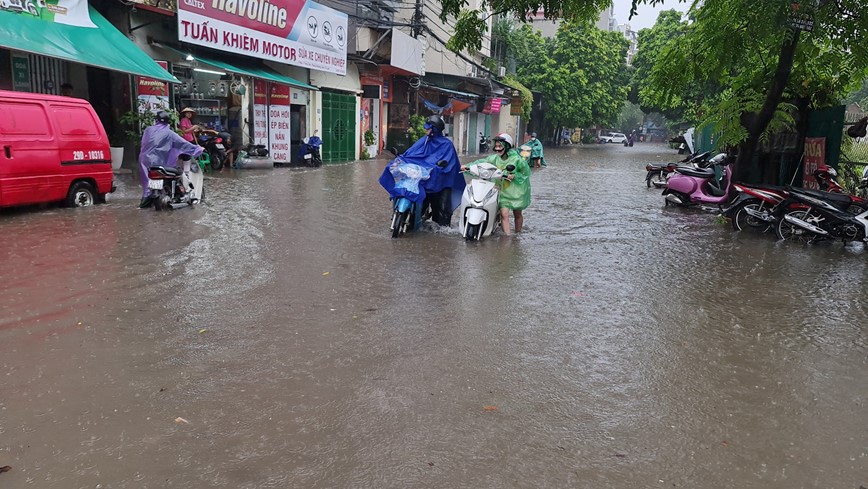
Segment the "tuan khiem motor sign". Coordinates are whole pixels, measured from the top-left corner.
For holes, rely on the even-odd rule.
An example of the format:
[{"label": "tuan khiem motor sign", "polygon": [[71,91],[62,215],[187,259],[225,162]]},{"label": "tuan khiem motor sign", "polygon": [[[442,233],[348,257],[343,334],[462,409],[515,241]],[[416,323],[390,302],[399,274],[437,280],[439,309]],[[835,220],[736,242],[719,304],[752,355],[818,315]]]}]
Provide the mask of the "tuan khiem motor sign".
[{"label": "tuan khiem motor sign", "polygon": [[180,0],[178,6],[179,40],[185,42],[259,58],[344,75],[346,71],[347,14],[308,0]]}]

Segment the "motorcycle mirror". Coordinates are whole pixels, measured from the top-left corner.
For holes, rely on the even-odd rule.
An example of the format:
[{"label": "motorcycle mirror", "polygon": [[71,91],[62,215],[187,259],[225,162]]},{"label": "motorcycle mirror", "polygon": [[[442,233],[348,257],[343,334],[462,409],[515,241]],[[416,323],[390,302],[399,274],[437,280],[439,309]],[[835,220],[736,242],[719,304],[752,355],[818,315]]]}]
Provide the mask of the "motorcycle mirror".
[{"label": "motorcycle mirror", "polygon": [[515,171],[516,167],[514,166],[516,165],[510,164],[508,165],[507,165],[505,169],[509,172],[511,172]]},{"label": "motorcycle mirror", "polygon": [[441,168],[446,168],[444,167],[448,166],[448,162],[445,160],[441,160],[437,162],[436,166],[437,166]]}]

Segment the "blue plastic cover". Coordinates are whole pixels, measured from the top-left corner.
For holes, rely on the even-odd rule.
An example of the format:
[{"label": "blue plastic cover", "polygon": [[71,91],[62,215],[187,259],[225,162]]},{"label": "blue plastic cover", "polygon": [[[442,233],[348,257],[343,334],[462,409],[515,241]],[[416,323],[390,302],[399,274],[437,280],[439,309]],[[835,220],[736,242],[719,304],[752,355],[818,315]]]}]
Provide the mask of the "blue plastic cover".
[{"label": "blue plastic cover", "polygon": [[[438,192],[448,188],[453,188],[450,202],[452,212],[460,203],[461,197],[466,184],[464,177],[459,170],[460,164],[456,150],[451,140],[436,132],[432,135],[423,137],[401,155],[400,160],[406,164],[414,164],[430,172],[428,179],[421,182],[418,192],[412,192],[405,188],[398,186],[390,170],[395,160],[391,161],[384,170],[379,180],[384,189],[388,191],[392,198],[403,197],[417,203],[422,203],[428,193]],[[440,161],[446,161],[446,166],[441,168],[436,165]]]}]

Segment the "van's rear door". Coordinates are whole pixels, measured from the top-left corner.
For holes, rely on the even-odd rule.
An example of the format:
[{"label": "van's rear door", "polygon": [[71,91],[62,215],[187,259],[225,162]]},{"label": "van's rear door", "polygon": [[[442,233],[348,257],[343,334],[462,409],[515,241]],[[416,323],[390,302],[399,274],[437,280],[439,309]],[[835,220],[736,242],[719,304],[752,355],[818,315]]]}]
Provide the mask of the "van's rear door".
[{"label": "van's rear door", "polygon": [[0,96],[0,206],[18,205],[45,201],[44,195],[48,189],[48,175],[58,170],[59,165],[58,150],[46,108],[41,101],[19,100]]},{"label": "van's rear door", "polygon": [[53,192],[61,192],[60,199],[65,195],[74,180],[85,178],[96,182],[98,194],[110,193],[113,176],[109,143],[102,124],[89,104],[72,102],[67,103],[51,101],[49,105],[53,118],[57,125],[57,135],[62,171],[52,177],[49,183]]}]

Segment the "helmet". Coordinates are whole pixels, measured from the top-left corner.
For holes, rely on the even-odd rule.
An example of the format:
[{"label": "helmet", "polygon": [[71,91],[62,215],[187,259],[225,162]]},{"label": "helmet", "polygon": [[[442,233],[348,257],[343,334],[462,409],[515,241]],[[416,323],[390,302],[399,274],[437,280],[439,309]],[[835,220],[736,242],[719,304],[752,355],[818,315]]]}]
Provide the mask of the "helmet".
[{"label": "helmet", "polygon": [[170,121],[170,116],[168,112],[164,111],[160,111],[156,114],[155,119],[155,121],[159,123],[168,124]]},{"label": "helmet", "polygon": [[537,138],[537,134],[536,132],[532,132],[531,135],[532,138]]},{"label": "helmet", "polygon": [[439,132],[443,132],[445,129],[445,123],[440,116],[435,114],[428,117],[425,123],[425,129],[436,128]]},{"label": "helmet", "polygon": [[837,172],[835,169],[824,164],[820,164],[817,169],[815,173],[816,174],[820,174],[825,173],[833,178],[837,177]]},{"label": "helmet", "polygon": [[510,135],[506,133],[500,133],[492,140],[495,142],[500,141],[506,144],[507,145],[506,150],[510,149],[514,146],[513,141]]}]

